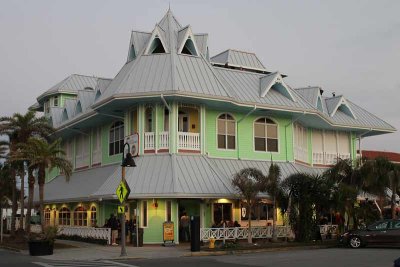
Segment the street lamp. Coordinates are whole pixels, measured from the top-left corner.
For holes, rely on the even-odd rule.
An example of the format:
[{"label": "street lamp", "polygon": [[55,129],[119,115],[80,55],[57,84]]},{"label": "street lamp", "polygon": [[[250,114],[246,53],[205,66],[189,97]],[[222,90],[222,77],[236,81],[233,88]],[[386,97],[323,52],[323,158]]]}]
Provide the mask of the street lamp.
[{"label": "street lamp", "polygon": [[[122,163],[121,165],[122,169],[121,182],[125,182],[125,167],[136,167],[136,165],[132,155],[130,152],[130,147],[129,143],[125,143],[123,148],[122,159]],[[126,239],[125,226],[125,210],[121,215],[121,257],[126,256],[127,256],[126,247],[126,242],[125,237]],[[124,156],[125,146],[128,146],[128,151],[126,155],[127,156]],[[125,201],[121,204],[125,207]]]}]

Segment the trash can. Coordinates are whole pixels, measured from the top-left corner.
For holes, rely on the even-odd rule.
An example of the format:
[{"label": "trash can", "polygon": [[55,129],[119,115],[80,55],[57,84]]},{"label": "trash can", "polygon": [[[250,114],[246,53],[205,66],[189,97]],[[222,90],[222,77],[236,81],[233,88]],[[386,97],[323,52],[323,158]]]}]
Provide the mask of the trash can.
[{"label": "trash can", "polygon": [[[132,243],[134,247],[138,247],[137,246],[136,229],[134,229],[134,230],[131,234],[131,245]],[[142,247],[143,245],[143,233],[144,229],[143,228],[139,228],[138,230],[139,238],[139,247]]]}]

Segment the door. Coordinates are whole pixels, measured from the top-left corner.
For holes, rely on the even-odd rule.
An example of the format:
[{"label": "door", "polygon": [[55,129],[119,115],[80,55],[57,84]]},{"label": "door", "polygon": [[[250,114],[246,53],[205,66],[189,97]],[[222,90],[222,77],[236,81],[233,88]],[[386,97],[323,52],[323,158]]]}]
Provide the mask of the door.
[{"label": "door", "polygon": [[366,241],[371,244],[375,244],[386,243],[389,241],[388,237],[388,233],[389,221],[382,221],[374,224],[368,227],[368,230],[365,236]]},{"label": "door", "polygon": [[387,231],[387,242],[390,243],[395,243],[400,244],[400,220],[393,220],[391,221],[390,222],[389,227]]},{"label": "door", "polygon": [[189,119],[188,114],[184,113],[180,113],[178,116],[178,131],[181,132],[188,132],[189,130]]}]

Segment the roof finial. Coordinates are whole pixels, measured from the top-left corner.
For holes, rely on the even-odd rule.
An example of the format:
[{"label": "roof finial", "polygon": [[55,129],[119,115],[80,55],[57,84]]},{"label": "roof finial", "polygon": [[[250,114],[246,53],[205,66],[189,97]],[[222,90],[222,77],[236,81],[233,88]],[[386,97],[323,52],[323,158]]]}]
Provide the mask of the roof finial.
[{"label": "roof finial", "polygon": [[170,5],[170,1],[169,4],[168,12],[172,11],[171,10]]}]

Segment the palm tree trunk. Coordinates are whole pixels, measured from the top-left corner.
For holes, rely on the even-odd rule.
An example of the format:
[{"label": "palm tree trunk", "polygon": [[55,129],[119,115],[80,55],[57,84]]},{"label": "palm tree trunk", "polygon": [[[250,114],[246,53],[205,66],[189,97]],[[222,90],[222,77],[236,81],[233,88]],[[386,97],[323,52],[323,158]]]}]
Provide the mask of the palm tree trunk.
[{"label": "palm tree trunk", "polygon": [[34,169],[30,168],[28,170],[28,181],[29,187],[28,192],[28,196],[27,211],[25,224],[26,226],[26,230],[29,234],[30,232],[30,228],[31,212],[33,204],[34,192],[34,188],[35,178],[33,174],[33,170]]},{"label": "palm tree trunk", "polygon": [[248,220],[248,243],[251,244],[252,242],[252,238],[251,223],[251,219],[252,205],[250,204],[248,204],[249,211]]},{"label": "palm tree trunk", "polygon": [[273,241],[277,241],[276,223],[277,217],[276,202],[276,198],[274,195],[273,202],[273,220],[272,239]]},{"label": "palm tree trunk", "polygon": [[22,230],[24,229],[24,215],[25,211],[24,206],[24,189],[25,179],[24,163],[22,163],[21,170],[19,173],[20,178],[21,182],[20,191],[20,218],[19,229]]},{"label": "palm tree trunk", "polygon": [[16,182],[16,173],[14,169],[11,170],[12,180],[12,184],[13,182],[12,189],[12,208],[11,223],[11,227],[10,232],[11,230],[11,235],[13,236],[15,235],[16,225],[16,215],[18,207],[17,202]]},{"label": "palm tree trunk", "polygon": [[40,167],[39,170],[38,176],[39,190],[39,194],[40,210],[40,214],[42,233],[45,227],[44,208],[44,188],[45,176],[45,172],[44,168]]}]

